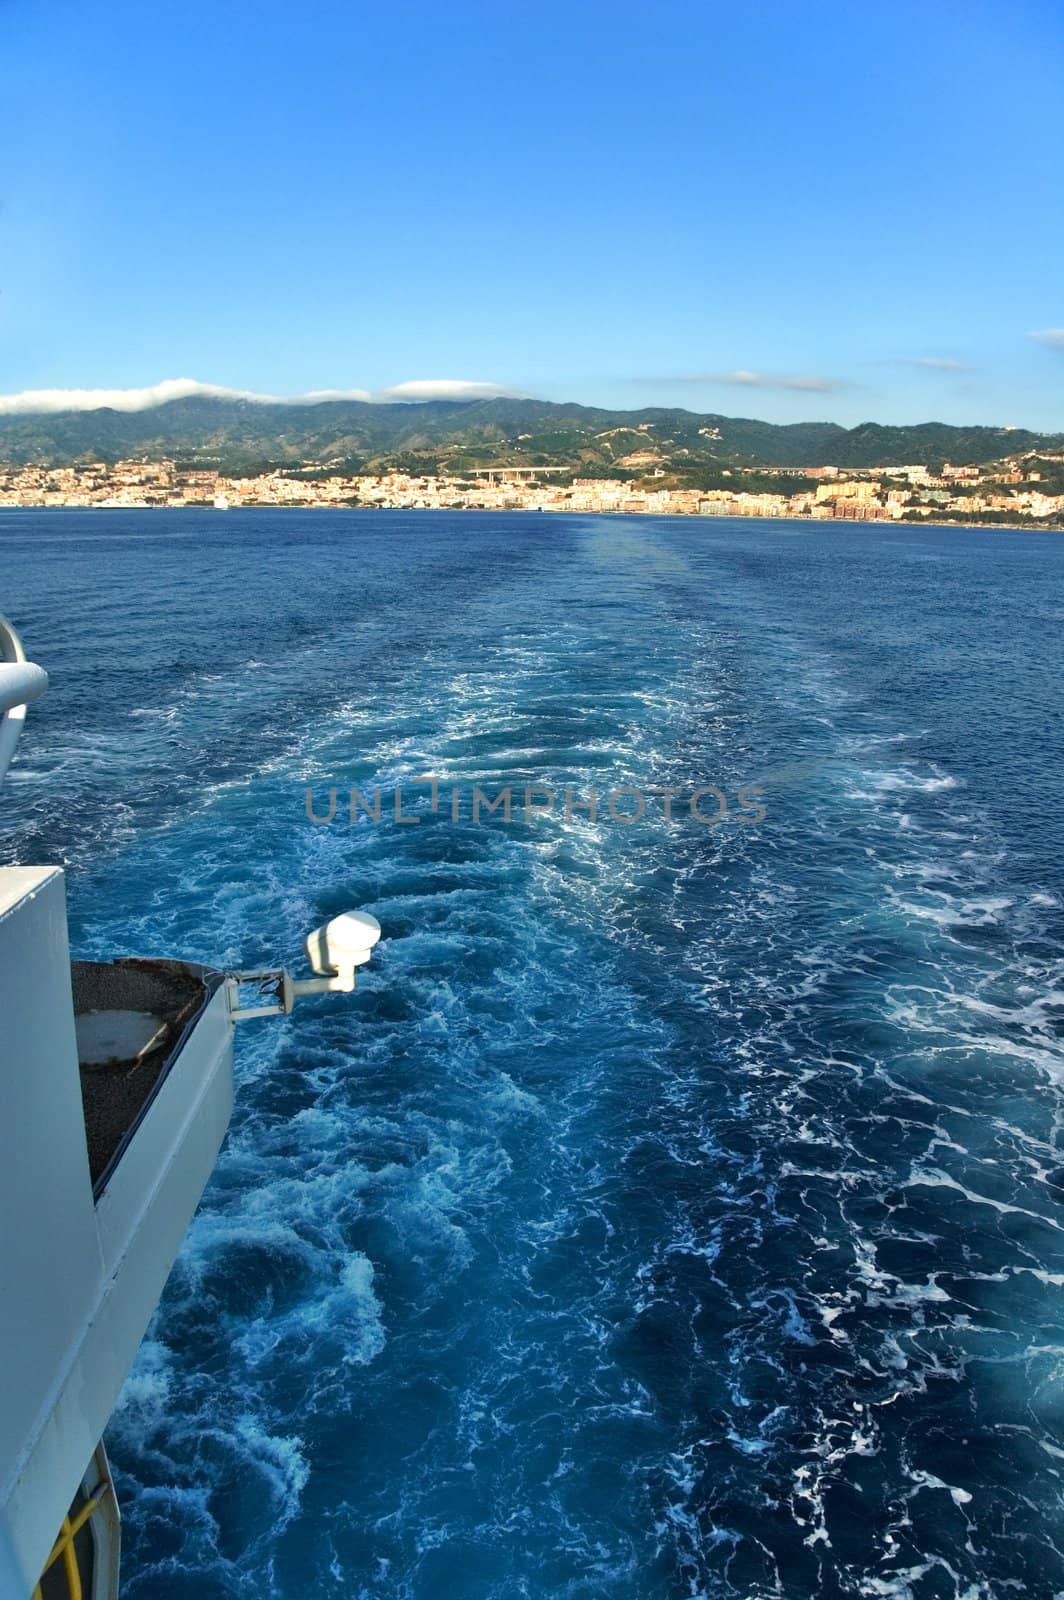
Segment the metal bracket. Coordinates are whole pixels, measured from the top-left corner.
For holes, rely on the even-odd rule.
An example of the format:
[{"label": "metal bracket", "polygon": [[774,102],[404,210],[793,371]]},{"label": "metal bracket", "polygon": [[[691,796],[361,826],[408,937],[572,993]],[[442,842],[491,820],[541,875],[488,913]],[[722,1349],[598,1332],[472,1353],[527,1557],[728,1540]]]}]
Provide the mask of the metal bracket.
[{"label": "metal bracket", "polygon": [[[226,982],[230,1021],[237,1022],[266,1016],[290,1014],[294,1002],[290,994],[286,992],[286,987],[291,985],[285,969],[230,973]],[[264,999],[269,996],[271,1000],[270,1004],[241,1006],[240,991],[243,985],[255,985]]]},{"label": "metal bracket", "polygon": [[[333,976],[294,981],[284,968],[232,973],[227,975],[227,991],[230,1019],[233,1023],[260,1017],[290,1014],[298,998],[306,995],[331,992],[350,993],[355,987],[354,969]],[[244,985],[256,985],[263,997],[270,996],[271,1003],[263,1005],[240,1006],[240,988]]]}]

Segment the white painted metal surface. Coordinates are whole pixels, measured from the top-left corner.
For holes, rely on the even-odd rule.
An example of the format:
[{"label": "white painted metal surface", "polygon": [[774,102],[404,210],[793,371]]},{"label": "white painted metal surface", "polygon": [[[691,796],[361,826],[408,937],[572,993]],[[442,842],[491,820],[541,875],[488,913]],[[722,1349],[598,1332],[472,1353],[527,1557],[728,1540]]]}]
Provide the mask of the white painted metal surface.
[{"label": "white painted metal surface", "polygon": [[232,1104],[232,1035],[226,986],[219,986],[194,1025],[95,1205],[90,1181],[78,1067],[62,873],[53,867],[0,869],[0,1084],[0,1217],[0,1344],[5,1378],[0,1393],[0,1596],[30,1595],[75,1491],[99,1441],[213,1165],[228,1123]]},{"label": "white painted metal surface", "polygon": [[27,661],[19,636],[7,620],[0,616],[0,783],[5,775],[23,726],[27,704],[38,698],[47,689],[48,679],[43,669]]},{"label": "white painted metal surface", "polygon": [[323,975],[336,975],[345,981],[350,978],[349,987],[354,988],[354,967],[368,963],[373,949],[381,937],[381,927],[376,918],[365,912],[355,911],[340,914],[309,935],[305,944],[308,960],[316,973]]},{"label": "white painted metal surface", "polygon": [[30,662],[0,662],[0,712],[8,712],[19,708],[40,697],[47,687],[48,679],[43,669]]}]

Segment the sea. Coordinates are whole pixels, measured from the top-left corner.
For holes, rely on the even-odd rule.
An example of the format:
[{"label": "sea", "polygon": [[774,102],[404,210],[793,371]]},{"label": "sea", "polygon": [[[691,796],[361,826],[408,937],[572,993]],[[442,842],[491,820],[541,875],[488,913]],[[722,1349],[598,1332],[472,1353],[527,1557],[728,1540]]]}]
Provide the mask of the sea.
[{"label": "sea", "polygon": [[1047,1600],[1064,1592],[1064,540],[1050,532],[539,514],[159,509],[2,513],[3,609],[50,675],[0,799],[3,860],[64,864],[75,953],[169,955],[231,969],[304,965],[304,935],[349,907],[376,915],[384,934],[353,995],[306,998],[291,1017],[240,1024],[231,1132],[106,1436],[123,1507],[123,1600],[753,1600],[872,1596],[900,1600]]}]

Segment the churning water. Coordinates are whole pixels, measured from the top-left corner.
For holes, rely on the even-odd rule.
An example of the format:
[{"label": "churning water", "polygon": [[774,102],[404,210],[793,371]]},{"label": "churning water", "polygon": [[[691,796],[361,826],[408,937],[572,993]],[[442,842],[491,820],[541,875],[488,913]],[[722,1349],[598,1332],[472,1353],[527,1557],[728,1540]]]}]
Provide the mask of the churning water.
[{"label": "churning water", "polygon": [[[1064,1163],[1060,1123],[1064,1030],[1064,540],[1059,535],[528,515],[156,512],[6,513],[0,525],[8,611],[53,680],[31,717],[0,811],[6,858],[67,864],[73,941],[80,955],[167,954],[227,965],[300,964],[302,934],[351,905],[377,914],[386,935],[355,996],[303,1002],[293,1019],[240,1027],[234,1127],[107,1437],[125,1506],[125,1593],[134,1600],[657,1600],[662,1597],[1048,1597],[1064,1588]],[[618,787],[720,788],[730,815],[712,827],[657,794],[629,825],[561,805],[566,784],[577,801]],[[514,789],[515,812],[470,815],[472,785]],[[349,786],[386,793],[381,823],[348,820]],[[528,819],[516,803],[526,784],[555,786],[560,804]],[[733,805],[742,785],[764,789],[761,823]],[[414,778],[439,777],[437,812]]]}]

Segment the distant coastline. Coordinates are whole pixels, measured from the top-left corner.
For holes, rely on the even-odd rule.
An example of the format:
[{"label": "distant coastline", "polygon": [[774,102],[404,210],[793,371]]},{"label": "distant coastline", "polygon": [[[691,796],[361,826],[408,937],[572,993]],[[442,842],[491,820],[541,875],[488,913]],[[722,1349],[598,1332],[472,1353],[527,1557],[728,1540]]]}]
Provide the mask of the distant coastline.
[{"label": "distant coastline", "polygon": [[867,423],[848,430],[826,422],[784,425],[671,409],[620,411],[515,399],[427,401],[386,405],[332,400],[306,405],[193,396],[126,412],[108,408],[0,416],[0,506],[358,506],[406,509],[559,511],[1051,527],[1064,524],[1064,434],[928,423],[905,427]]},{"label": "distant coastline", "polygon": [[834,466],[780,469],[722,468],[714,488],[678,484],[660,466],[635,479],[578,476],[558,468],[493,466],[452,475],[397,472],[350,474],[313,468],[279,469],[240,476],[200,467],[190,468],[170,459],[96,462],[60,468],[35,465],[0,468],[0,508],[100,508],[267,507],[517,511],[636,514],[1007,527],[1061,527],[1064,523],[1064,454],[1027,454],[979,466],[946,464],[934,471],[919,465],[844,471]]},{"label": "distant coastline", "polygon": [[[914,517],[887,520],[839,516],[820,518],[783,513],[761,516],[754,519],[769,523],[815,524],[819,526],[840,526],[869,525],[892,528],[932,528],[956,531],[999,531],[1017,533],[1064,533],[1064,521],[1028,518],[1008,522]],[[247,501],[225,510],[365,512],[469,513],[481,515],[493,510],[512,515],[536,516],[548,514],[543,507],[509,506],[498,508],[479,506],[453,506],[443,507],[294,502],[275,504]],[[206,511],[215,509],[209,501],[174,504],[128,502],[120,504],[95,503],[87,505],[25,504],[0,503],[0,527],[4,513],[22,511],[46,511],[56,513],[83,510],[106,512]],[[612,516],[617,517],[671,517],[711,521],[746,520],[739,514],[708,515],[697,511],[612,509],[592,512],[561,508],[553,514]]]}]

